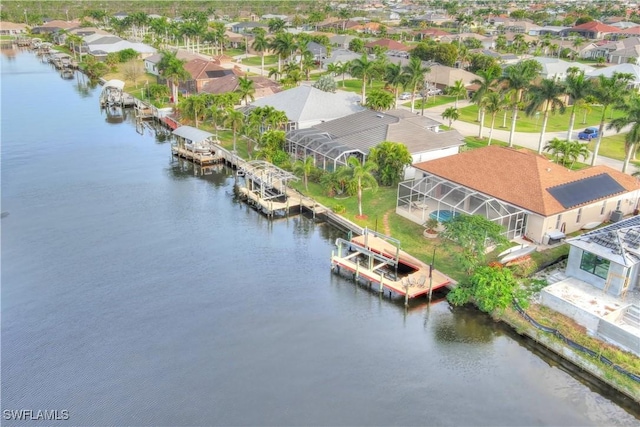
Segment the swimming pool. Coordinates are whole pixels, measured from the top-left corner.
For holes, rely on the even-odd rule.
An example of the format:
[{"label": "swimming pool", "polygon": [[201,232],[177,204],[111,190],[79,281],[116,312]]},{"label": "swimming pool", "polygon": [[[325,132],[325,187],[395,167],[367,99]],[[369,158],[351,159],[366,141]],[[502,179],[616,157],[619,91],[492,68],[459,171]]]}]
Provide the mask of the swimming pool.
[{"label": "swimming pool", "polygon": [[429,214],[430,218],[435,219],[440,222],[446,222],[450,220],[454,217],[456,217],[460,215],[458,212],[454,212],[449,210],[436,210],[438,211],[434,211]]}]

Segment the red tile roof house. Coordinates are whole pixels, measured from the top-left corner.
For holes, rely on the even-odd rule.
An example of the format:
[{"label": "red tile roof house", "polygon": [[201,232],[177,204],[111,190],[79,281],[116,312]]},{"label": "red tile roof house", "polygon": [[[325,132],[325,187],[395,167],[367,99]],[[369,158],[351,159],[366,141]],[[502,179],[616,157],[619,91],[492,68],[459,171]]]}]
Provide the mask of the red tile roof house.
[{"label": "red tile roof house", "polygon": [[370,52],[368,53],[373,53],[374,46],[381,46],[387,48],[388,50],[403,51],[410,51],[411,47],[391,39],[380,39],[375,41],[367,43],[363,46]]},{"label": "red tile roof house", "polygon": [[619,33],[620,29],[616,27],[610,26],[602,23],[598,21],[591,21],[568,29],[563,32],[563,37],[565,32],[567,34],[576,33],[585,38],[590,39],[603,39],[607,35],[613,33]]},{"label": "red tile roof house", "polygon": [[549,160],[545,157],[528,151],[496,146],[491,146],[463,152],[459,154],[412,165],[417,170],[415,179],[400,183],[396,213],[422,225],[432,211],[441,210],[481,215],[503,226],[509,239],[525,238],[537,244],[547,244],[563,238],[567,234],[581,229],[587,224],[608,221],[614,211],[618,211],[615,216],[632,214],[637,208],[640,186],[635,178],[606,166],[597,166],[575,171],[571,171]]},{"label": "red tile roof house", "polygon": [[184,69],[189,72],[192,78],[185,82],[180,82],[180,90],[193,94],[200,93],[205,85],[212,80],[220,78],[229,75],[244,75],[239,69],[230,69],[222,67],[218,61],[209,61],[201,59],[194,59],[184,64]]}]

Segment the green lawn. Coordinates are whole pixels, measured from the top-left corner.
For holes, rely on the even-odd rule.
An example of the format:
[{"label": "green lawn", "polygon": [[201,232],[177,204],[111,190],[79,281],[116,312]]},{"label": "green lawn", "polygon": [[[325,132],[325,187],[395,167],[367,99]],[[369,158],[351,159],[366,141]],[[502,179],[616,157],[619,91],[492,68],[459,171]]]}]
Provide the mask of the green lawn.
[{"label": "green lawn", "polygon": [[[438,95],[436,96],[430,96],[426,101],[424,107],[426,109],[431,108],[445,104],[454,103],[456,98],[452,96],[442,95]],[[415,103],[415,109],[422,109],[422,103],[425,101],[424,98],[416,98]],[[411,107],[411,101],[401,104],[406,107]]]},{"label": "green lawn", "polygon": [[[625,142],[624,142],[626,134],[615,134],[611,136],[604,136],[601,143],[598,155],[615,159],[622,161],[625,159]],[[589,150],[593,152],[595,146],[596,140],[591,140],[588,145]],[[615,132],[615,130],[608,131],[605,129],[604,135],[608,133]],[[632,159],[633,162],[635,159]]]},{"label": "green lawn", "polygon": [[[356,79],[346,79],[344,82],[344,88],[341,78],[336,80],[337,86],[338,88],[346,91],[350,91],[358,93],[362,93],[362,80]],[[380,89],[384,88],[384,82],[374,81],[371,85],[367,85],[366,90],[368,91],[371,89]]]},{"label": "green lawn", "polygon": [[232,57],[246,54],[246,53],[245,49],[238,49],[228,48],[230,49],[226,49],[223,51],[224,55]]},{"label": "green lawn", "polygon": [[[261,66],[261,56],[251,57],[242,59],[242,64],[252,66]],[[265,68],[270,65],[277,64],[277,55],[266,55],[264,58],[264,62]]]},{"label": "green lawn", "polygon": [[[587,116],[585,122],[583,113],[578,112],[576,118],[576,122],[574,126],[576,133],[588,126],[595,126],[599,125],[602,113],[602,107],[598,106],[592,106],[591,111]],[[520,112],[516,125],[516,132],[540,132],[542,121],[542,113],[537,119],[535,116],[529,117],[524,114],[524,112]],[[549,117],[546,132],[554,132],[568,130],[570,115],[569,108],[564,115],[559,114],[551,115]],[[477,123],[478,109],[476,105],[470,105],[459,110],[460,114],[459,120],[471,123]],[[500,113],[496,117],[496,129],[502,128],[504,114]],[[511,125],[511,111],[507,111],[507,130],[509,130]],[[492,118],[488,115],[485,115],[485,127],[489,127]],[[613,117],[620,117],[624,114],[619,111],[613,111]],[[608,118],[611,117],[608,113]]]}]

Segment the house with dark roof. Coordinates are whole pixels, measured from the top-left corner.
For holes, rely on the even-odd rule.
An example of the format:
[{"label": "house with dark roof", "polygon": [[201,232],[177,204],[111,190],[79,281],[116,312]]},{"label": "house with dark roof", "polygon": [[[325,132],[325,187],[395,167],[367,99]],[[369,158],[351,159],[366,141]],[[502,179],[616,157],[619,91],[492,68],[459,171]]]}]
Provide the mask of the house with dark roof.
[{"label": "house with dark roof", "polygon": [[[404,144],[412,156],[414,163],[456,154],[464,143],[462,135],[455,130],[445,131],[440,130],[441,123],[423,116],[413,114],[406,110],[392,110],[381,112],[365,110],[338,119],[325,122],[306,129],[289,131],[286,136],[286,147],[291,156],[296,159],[303,159],[313,155],[315,165],[321,169],[332,171],[347,164],[348,157],[356,157],[365,162],[371,148],[384,141],[390,141]],[[414,169],[408,168],[405,172],[405,177],[414,175]]]},{"label": "house with dark roof", "polygon": [[552,283],[542,290],[540,301],[544,305],[571,318],[586,329],[589,334],[604,340],[640,356],[640,216],[634,216],[629,218],[617,220],[608,225],[567,240],[570,247],[566,267],[563,273],[557,273],[552,276]]},{"label": "house with dark roof", "polygon": [[529,151],[495,146],[489,146],[414,165],[418,172],[415,179],[400,184],[397,208],[397,213],[419,223],[424,223],[432,211],[441,210],[481,215],[503,226],[509,239],[525,238],[538,244],[547,244],[562,239],[567,234],[581,229],[585,224],[608,221],[614,211],[626,215],[633,213],[637,207],[640,187],[635,178],[606,166],[596,166],[576,171],[569,170],[542,156]]},{"label": "house with dark roof", "polygon": [[[234,74],[228,74],[218,78],[211,79],[205,83],[201,90],[202,93],[220,94],[231,92],[235,92],[239,86],[239,75]],[[280,84],[266,77],[258,76],[248,76],[247,78],[254,82],[254,98],[257,99],[275,94],[283,90]]]}]

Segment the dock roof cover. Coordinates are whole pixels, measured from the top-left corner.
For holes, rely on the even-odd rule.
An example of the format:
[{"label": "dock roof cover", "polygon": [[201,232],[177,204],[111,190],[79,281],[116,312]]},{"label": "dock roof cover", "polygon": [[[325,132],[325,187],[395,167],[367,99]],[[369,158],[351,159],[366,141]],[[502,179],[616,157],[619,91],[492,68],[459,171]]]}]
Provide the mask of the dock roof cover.
[{"label": "dock roof cover", "polygon": [[203,141],[214,135],[191,126],[180,126],[172,132],[174,135],[190,140],[195,143]]}]

